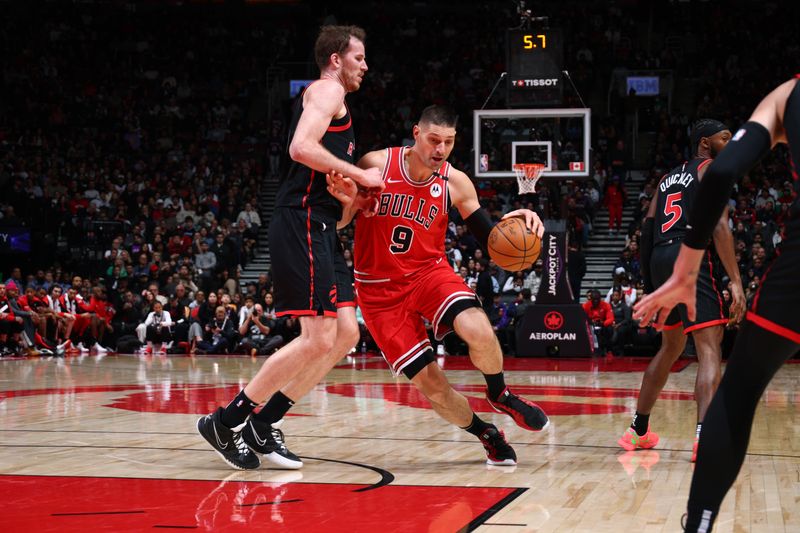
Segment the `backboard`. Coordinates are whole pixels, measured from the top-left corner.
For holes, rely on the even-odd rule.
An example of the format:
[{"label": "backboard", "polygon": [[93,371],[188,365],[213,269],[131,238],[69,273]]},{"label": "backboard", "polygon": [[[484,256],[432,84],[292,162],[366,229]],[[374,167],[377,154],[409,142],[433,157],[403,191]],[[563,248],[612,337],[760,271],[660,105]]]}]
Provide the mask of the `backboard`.
[{"label": "backboard", "polygon": [[520,109],[474,110],[474,159],[475,176],[481,178],[514,177],[512,165],[518,163],[541,163],[545,165],[543,177],[581,178],[589,176],[590,152],[590,108]]}]

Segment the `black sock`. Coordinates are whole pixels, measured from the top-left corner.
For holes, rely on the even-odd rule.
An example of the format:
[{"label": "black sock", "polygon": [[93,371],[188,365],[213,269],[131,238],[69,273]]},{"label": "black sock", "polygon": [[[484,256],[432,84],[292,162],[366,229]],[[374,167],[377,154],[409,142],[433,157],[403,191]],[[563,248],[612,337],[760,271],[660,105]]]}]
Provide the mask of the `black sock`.
[{"label": "black sock", "polygon": [[637,411],[634,416],[630,427],[634,429],[638,436],[642,436],[646,434],[648,430],[649,422],[649,414],[642,414]]},{"label": "black sock", "polygon": [[294,404],[295,402],[279,391],[273,395],[259,413],[255,415],[255,419],[271,424],[278,421],[283,418]]},{"label": "black sock", "polygon": [[488,391],[488,395],[491,400],[497,400],[506,388],[503,372],[495,374],[484,374],[484,377],[487,384]]},{"label": "black sock", "polygon": [[258,404],[249,399],[245,394],[243,389],[223,410],[221,417],[222,423],[229,428],[233,428],[243,423]]},{"label": "black sock", "polygon": [[487,428],[491,427],[491,425],[482,420],[473,412],[473,417],[471,422],[469,426],[461,428],[469,433],[479,437]]}]

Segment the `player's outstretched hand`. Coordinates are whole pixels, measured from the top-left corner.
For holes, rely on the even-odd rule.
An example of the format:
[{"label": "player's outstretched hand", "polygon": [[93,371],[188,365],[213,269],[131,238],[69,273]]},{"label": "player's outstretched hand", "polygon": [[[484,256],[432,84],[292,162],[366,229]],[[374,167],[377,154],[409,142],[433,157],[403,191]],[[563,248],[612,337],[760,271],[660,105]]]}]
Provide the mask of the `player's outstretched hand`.
[{"label": "player's outstretched hand", "polygon": [[520,209],[508,213],[503,216],[502,219],[506,219],[516,217],[524,217],[526,226],[531,233],[535,233],[541,240],[544,232],[544,226],[540,218],[535,212],[528,209]]},{"label": "player's outstretched hand", "polygon": [[732,301],[729,310],[729,320],[728,325],[734,325],[739,323],[743,319],[746,308],[746,297],[741,283],[731,283],[731,293]]},{"label": "player's outstretched hand", "polygon": [[689,321],[696,321],[696,283],[700,263],[704,254],[704,250],[696,250],[683,245],[673,267],[673,273],[667,281],[657,290],[651,294],[645,296],[634,305],[634,319],[645,325],[654,322],[655,329],[662,329],[671,310],[679,303],[685,304]]},{"label": "player's outstretched hand", "polygon": [[328,192],[341,203],[345,207],[352,205],[356,197],[358,190],[357,186],[353,180],[334,170],[326,174],[327,188]]},{"label": "player's outstretched hand", "polygon": [[695,303],[696,292],[694,279],[678,278],[673,274],[666,283],[653,293],[645,296],[634,305],[634,319],[645,325],[652,323],[657,330],[662,330],[665,321],[672,309],[679,303],[685,304],[690,321],[694,321],[696,316]]},{"label": "player's outstretched hand", "polygon": [[342,204],[344,208],[351,208],[356,211],[361,211],[362,215],[366,217],[371,217],[377,212],[378,202],[378,195],[381,189],[359,189],[358,185],[349,177],[344,176],[332,169],[330,172],[326,174],[327,188],[330,194]]}]

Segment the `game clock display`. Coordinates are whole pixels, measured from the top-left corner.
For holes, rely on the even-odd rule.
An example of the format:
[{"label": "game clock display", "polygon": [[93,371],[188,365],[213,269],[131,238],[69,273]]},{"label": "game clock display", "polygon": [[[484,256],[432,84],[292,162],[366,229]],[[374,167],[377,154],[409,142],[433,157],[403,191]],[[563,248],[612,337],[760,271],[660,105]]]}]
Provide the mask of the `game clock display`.
[{"label": "game clock display", "polygon": [[527,106],[558,105],[562,104],[563,80],[562,74],[563,56],[563,43],[561,31],[556,29],[530,30],[515,29],[507,31],[507,55],[508,89],[507,98],[509,106]]}]

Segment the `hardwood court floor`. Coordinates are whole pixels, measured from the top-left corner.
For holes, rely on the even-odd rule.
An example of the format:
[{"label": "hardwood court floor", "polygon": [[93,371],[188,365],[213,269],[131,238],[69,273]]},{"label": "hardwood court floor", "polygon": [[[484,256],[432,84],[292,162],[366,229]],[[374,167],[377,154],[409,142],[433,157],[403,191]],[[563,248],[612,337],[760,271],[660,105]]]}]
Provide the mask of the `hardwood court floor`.
[{"label": "hardwood court floor", "polygon": [[[344,360],[312,393],[297,404],[283,426],[290,449],[305,459],[302,471],[272,470],[266,460],[258,471],[231,471],[195,432],[196,418],[227,402],[255,372],[263,360],[244,357],[184,357],[90,356],[82,358],[0,360],[0,531],[126,531],[194,529],[220,531],[477,531],[511,533],[525,531],[679,531],[691,477],[690,453],[695,415],[692,393],[696,364],[678,363],[652,416],[653,429],[662,435],[657,449],[625,453],[615,443],[629,423],[646,360],[507,360],[507,380],[516,391],[538,402],[551,416],[552,426],[541,434],[520,430],[509,418],[491,411],[482,397],[483,381],[465,358],[449,357],[443,362],[453,384],[467,396],[478,413],[504,429],[519,458],[517,467],[488,467],[478,440],[439,419],[404,378],[393,379],[379,358]],[[749,454],[739,479],[724,503],[716,532],[800,531],[800,441],[797,410],[800,367],[788,364],[777,375],[759,409]]]}]

